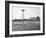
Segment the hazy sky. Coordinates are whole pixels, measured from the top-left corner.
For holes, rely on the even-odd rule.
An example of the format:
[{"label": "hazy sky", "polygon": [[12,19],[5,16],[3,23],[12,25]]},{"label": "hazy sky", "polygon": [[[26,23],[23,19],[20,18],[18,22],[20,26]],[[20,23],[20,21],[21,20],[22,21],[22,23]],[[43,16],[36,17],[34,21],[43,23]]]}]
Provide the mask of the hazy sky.
[{"label": "hazy sky", "polygon": [[22,7],[13,7],[12,11],[13,9],[12,13],[13,11],[12,15],[13,13],[13,17],[11,18],[16,19],[23,19],[22,15],[23,17],[23,11],[21,10],[25,10],[24,13],[24,17],[25,19],[29,19],[31,17],[35,17],[39,16],[40,18],[40,7],[32,7],[28,8]]}]

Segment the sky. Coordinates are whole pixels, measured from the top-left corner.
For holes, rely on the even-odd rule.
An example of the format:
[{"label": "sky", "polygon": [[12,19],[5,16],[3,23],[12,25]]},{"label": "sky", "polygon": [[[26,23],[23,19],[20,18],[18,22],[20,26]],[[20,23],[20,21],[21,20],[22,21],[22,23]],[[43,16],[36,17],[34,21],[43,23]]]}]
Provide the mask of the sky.
[{"label": "sky", "polygon": [[[35,17],[39,16],[40,18],[40,7],[13,7],[12,10],[13,14],[12,12],[12,19],[23,19],[23,12],[24,14],[24,18],[27,19],[32,18],[30,17]],[[23,9],[24,11],[25,12],[22,11]]]}]

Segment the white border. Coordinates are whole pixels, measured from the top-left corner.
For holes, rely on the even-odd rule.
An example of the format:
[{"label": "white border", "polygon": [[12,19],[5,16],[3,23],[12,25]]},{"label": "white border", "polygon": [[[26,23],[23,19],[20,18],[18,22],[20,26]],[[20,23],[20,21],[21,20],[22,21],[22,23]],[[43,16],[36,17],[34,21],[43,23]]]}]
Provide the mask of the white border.
[{"label": "white border", "polygon": [[[9,15],[10,13],[9,18],[9,32],[11,35],[18,34],[27,34],[38,33],[43,33],[43,6],[41,5],[28,5],[24,4],[26,5],[22,4],[9,4]],[[40,7],[41,11],[40,10],[41,15],[40,19],[41,17],[40,21],[41,19],[40,23],[41,25],[40,26],[40,30],[35,31],[37,30],[29,31],[12,31],[12,6],[20,6],[25,7],[23,6],[30,7]]]}]

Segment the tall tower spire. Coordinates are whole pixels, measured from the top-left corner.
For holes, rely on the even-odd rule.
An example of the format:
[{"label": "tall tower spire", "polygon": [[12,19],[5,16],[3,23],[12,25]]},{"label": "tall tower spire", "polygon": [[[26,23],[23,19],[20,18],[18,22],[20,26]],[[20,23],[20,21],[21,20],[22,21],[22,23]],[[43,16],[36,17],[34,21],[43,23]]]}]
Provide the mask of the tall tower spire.
[{"label": "tall tower spire", "polygon": [[23,8],[22,13],[23,11],[22,15],[23,15],[22,17],[24,21],[24,13],[25,10]]},{"label": "tall tower spire", "polygon": [[23,8],[22,13],[23,11],[22,15],[23,21],[23,26],[24,24],[24,12],[25,10]]}]

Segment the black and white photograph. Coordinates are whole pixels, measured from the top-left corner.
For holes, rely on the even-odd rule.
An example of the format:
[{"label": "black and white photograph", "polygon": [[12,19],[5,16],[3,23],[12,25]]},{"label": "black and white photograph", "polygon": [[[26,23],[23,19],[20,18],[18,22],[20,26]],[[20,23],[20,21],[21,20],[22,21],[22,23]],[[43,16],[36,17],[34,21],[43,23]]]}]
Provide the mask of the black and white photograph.
[{"label": "black and white photograph", "polygon": [[33,30],[40,30],[40,7],[32,7],[20,6],[13,6],[12,9],[12,31],[20,31]]},{"label": "black and white photograph", "polygon": [[34,4],[33,2],[32,4],[30,3],[27,4],[27,1],[25,4],[24,1],[21,5],[21,3],[12,2],[10,3],[9,1],[9,34],[12,35],[25,34],[32,34],[43,33],[43,28],[44,26],[43,21],[44,23],[43,19],[44,21],[43,16],[43,10],[44,8],[43,7],[44,3],[39,3],[41,4],[37,3]]}]

